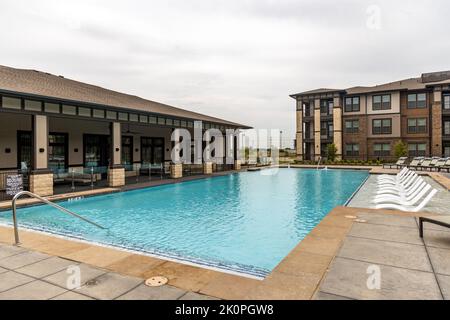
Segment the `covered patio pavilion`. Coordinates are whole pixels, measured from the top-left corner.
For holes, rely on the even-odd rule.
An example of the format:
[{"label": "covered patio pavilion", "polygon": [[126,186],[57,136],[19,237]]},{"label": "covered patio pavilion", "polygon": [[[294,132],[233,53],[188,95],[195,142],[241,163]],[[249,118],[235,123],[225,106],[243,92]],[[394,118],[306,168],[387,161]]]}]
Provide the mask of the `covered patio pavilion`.
[{"label": "covered patio pavilion", "polygon": [[[131,181],[138,181],[139,175],[167,175],[173,178],[181,178],[183,174],[183,163],[171,163],[171,153],[175,143],[171,140],[172,132],[179,127],[189,131],[193,137],[195,121],[202,121],[203,131],[213,128],[225,133],[227,129],[247,129],[251,127],[193,112],[72,80],[59,76],[33,70],[16,69],[0,66],[0,192],[5,189],[5,181],[8,174],[23,173],[27,188],[32,192],[42,196],[54,195],[54,185],[62,183],[76,183],[88,185],[102,181],[105,186],[120,187]],[[234,149],[231,169],[240,169],[240,162],[238,156],[238,140],[236,136],[228,141]],[[209,162],[200,164],[201,173],[212,174],[214,164]],[[203,141],[203,149],[208,141]]]}]

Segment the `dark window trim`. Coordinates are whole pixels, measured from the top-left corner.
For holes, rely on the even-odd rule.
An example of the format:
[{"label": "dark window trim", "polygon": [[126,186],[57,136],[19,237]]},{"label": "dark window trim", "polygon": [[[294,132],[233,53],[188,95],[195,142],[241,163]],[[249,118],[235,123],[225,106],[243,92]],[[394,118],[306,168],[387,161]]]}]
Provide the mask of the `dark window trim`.
[{"label": "dark window trim", "polygon": [[[422,141],[424,142],[409,142],[407,143],[408,153],[409,156],[412,157],[426,156],[428,145],[426,141]],[[419,153],[418,145],[425,145],[425,150],[422,152],[424,153]],[[414,152],[411,152],[410,147],[410,145],[414,145],[415,147],[413,151]]]},{"label": "dark window trim", "polygon": [[[444,93],[442,97],[442,106],[443,110],[447,110],[445,111],[449,110],[450,112],[450,93]],[[447,96],[449,100],[448,107],[449,108],[446,108],[445,99]]]},{"label": "dark window trim", "polygon": [[[388,93],[390,94],[377,94],[372,96],[372,110],[374,111],[387,110],[391,110],[392,108],[392,94]],[[383,105],[383,97],[385,96],[389,96],[389,108],[385,108]],[[381,97],[381,102],[380,108],[375,108],[375,101],[374,103],[375,97]]]},{"label": "dark window trim", "polygon": [[[373,145],[373,152],[374,156],[383,157],[387,157],[391,156],[392,148],[392,144],[389,142],[374,142]],[[376,151],[375,149],[375,145],[381,145],[381,149],[380,151]],[[389,151],[385,150],[384,149],[383,147],[387,145],[389,145]]]},{"label": "dark window trim", "polygon": [[68,144],[69,139],[69,135],[68,133],[60,132],[49,132],[49,136],[51,135],[55,135],[64,136],[64,143],[50,143],[50,140],[49,142],[49,146],[56,145],[64,145],[65,155],[65,162],[64,160],[65,169],[69,168],[69,142]]},{"label": "dark window trim", "polygon": [[[360,146],[360,144],[358,143],[346,143],[345,146],[345,152],[346,156],[351,157],[355,157],[359,156]],[[351,149],[353,150],[349,151],[347,150],[347,146],[351,146]],[[355,148],[353,148],[357,145],[359,150],[355,151]]]},{"label": "dark window trim", "polygon": [[[360,110],[361,96],[353,96],[349,97],[345,97],[344,102],[344,111],[347,112],[359,112]],[[351,104],[347,104],[347,99],[349,99],[351,100]],[[355,103],[354,101],[357,97],[358,99],[358,103]],[[356,109],[355,107],[356,105]],[[348,108],[349,106],[349,110]]]},{"label": "dark window trim", "polygon": [[[409,109],[425,109],[427,108],[428,94],[425,92],[417,92],[415,93],[408,93],[407,96],[406,107]],[[423,106],[418,106],[418,101],[422,102],[424,100],[418,100],[419,95],[423,95],[421,94],[425,94],[425,98],[424,102],[425,102]],[[414,103],[410,105],[410,103],[409,97],[414,95],[416,100],[412,101],[411,102]]]},{"label": "dark window trim", "polygon": [[[421,117],[417,118],[407,118],[407,133],[410,134],[426,134],[428,131],[428,121],[426,117]],[[423,120],[421,119],[425,119],[425,127],[424,131],[419,131],[419,128],[423,126],[418,126],[418,120]],[[413,127],[409,126],[409,122],[410,120],[414,120],[416,124]],[[411,128],[414,128],[412,131]]]},{"label": "dark window trim", "polygon": [[[129,164],[133,164],[134,162],[134,137],[129,135],[122,135],[121,140],[122,140],[122,144],[121,149],[122,147],[122,153],[124,149],[124,146],[129,146],[131,151],[130,160],[131,163]],[[124,142],[124,138],[129,138],[131,142],[130,144],[125,144]],[[121,156],[121,161],[123,165],[123,153]]]},{"label": "dark window trim", "polygon": [[[380,119],[372,119],[372,134],[375,135],[385,135],[392,134],[392,118],[382,118]],[[384,120],[388,120],[390,121],[389,132],[383,132],[383,128],[389,128],[387,127],[383,127],[383,121],[386,121]],[[378,128],[380,128],[380,132],[376,133],[374,123],[376,121],[381,121],[381,127]]]},{"label": "dark window trim", "polygon": [[34,147],[34,143],[33,132],[29,130],[17,130],[16,136],[17,150],[17,169],[21,169],[21,155],[22,157],[21,151],[21,147],[20,138],[19,138],[21,134],[28,134],[32,136],[30,138],[31,142],[31,158],[30,168],[27,169],[32,169],[32,168],[34,165],[34,157],[33,153]]},{"label": "dark window trim", "polygon": [[[344,127],[345,133],[350,134],[355,134],[359,133],[360,126],[360,122],[359,119],[345,119],[344,122]],[[351,128],[347,128],[346,123],[348,122],[352,122],[352,126]],[[354,127],[354,123],[357,122],[358,124],[358,126],[356,127]]]}]

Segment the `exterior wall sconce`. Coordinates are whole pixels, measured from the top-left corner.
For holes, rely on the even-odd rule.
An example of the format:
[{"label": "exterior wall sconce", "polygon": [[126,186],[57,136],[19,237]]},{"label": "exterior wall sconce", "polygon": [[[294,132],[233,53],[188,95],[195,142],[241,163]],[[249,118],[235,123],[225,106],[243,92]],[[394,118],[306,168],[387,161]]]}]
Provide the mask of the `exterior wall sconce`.
[{"label": "exterior wall sconce", "polygon": [[44,153],[45,151],[45,149],[44,148],[40,148],[39,151],[40,153]]},{"label": "exterior wall sconce", "polygon": [[5,148],[5,152],[6,154],[10,154],[11,152],[11,148]]}]

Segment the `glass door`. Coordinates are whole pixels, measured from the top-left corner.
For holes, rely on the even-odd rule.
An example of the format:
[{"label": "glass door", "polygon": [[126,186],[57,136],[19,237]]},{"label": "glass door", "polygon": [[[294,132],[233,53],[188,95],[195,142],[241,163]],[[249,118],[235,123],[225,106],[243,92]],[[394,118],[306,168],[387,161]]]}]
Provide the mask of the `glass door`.
[{"label": "glass door", "polygon": [[27,172],[31,168],[32,164],[32,135],[31,131],[18,131],[17,134],[18,161],[17,168]]},{"label": "glass door", "polygon": [[84,166],[97,168],[102,167],[108,167],[110,162],[110,137],[105,135],[93,135],[85,134],[84,137]]},{"label": "glass door", "polygon": [[49,138],[49,143],[48,164],[49,168],[54,172],[63,171],[68,168],[68,135],[64,133],[50,133]]}]

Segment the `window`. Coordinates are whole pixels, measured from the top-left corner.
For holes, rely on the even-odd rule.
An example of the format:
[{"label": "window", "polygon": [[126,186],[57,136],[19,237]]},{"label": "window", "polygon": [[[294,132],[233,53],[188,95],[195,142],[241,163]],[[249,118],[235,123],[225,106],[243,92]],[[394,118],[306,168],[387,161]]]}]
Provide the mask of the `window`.
[{"label": "window", "polygon": [[138,120],[139,118],[137,114],[130,114],[129,116],[129,120],[133,122],[138,122]]},{"label": "window", "polygon": [[374,95],[373,98],[372,109],[375,110],[387,110],[391,109],[391,95]]},{"label": "window", "polygon": [[309,103],[305,103],[304,106],[304,115],[305,117],[309,117],[312,115],[311,108],[312,110],[311,105],[310,103]]},{"label": "window", "polygon": [[106,111],[106,118],[112,120],[116,120],[117,118],[117,112],[113,111]]},{"label": "window", "polygon": [[165,125],[165,118],[158,117],[158,124],[161,125]]},{"label": "window", "polygon": [[91,115],[91,109],[89,108],[79,107],[78,110],[78,115],[88,117],[92,116]]},{"label": "window", "polygon": [[105,112],[104,110],[94,109],[93,112],[93,117],[96,118],[104,118],[105,116]]},{"label": "window", "polygon": [[180,120],[174,120],[173,124],[175,125],[173,126],[178,126],[176,127],[180,126]]},{"label": "window", "polygon": [[122,121],[128,121],[128,113],[119,112],[118,115],[118,119]]},{"label": "window", "polygon": [[450,147],[449,145],[445,145],[444,148],[444,157],[450,157]]},{"label": "window", "polygon": [[333,100],[321,100],[320,103],[320,111],[322,115],[332,115],[333,113],[333,108],[334,104]]},{"label": "window", "polygon": [[446,110],[450,110],[450,95],[446,94],[448,95],[444,95],[443,108]]},{"label": "window", "polygon": [[173,125],[173,119],[166,119],[166,124],[169,125]]},{"label": "window", "polygon": [[427,147],[426,143],[408,143],[408,152],[410,157],[426,156],[426,147]]},{"label": "window", "polygon": [[153,116],[150,116],[149,119],[149,123],[154,124],[158,123],[157,122],[157,118]]},{"label": "window", "polygon": [[375,143],[374,146],[374,155],[383,157],[384,156],[390,156],[391,147],[390,143]]},{"label": "window", "polygon": [[61,133],[50,133],[49,136],[48,164],[49,167],[55,174],[62,170],[63,172],[67,168],[68,162],[68,155],[67,157],[68,149],[68,143],[67,134]]},{"label": "window", "polygon": [[38,112],[42,112],[42,102],[38,101],[29,100],[25,100],[24,107],[25,105],[25,110]]},{"label": "window", "polygon": [[346,156],[353,157],[359,156],[359,144],[346,144],[345,148],[345,152]]},{"label": "window", "polygon": [[445,120],[447,121],[444,121],[444,135],[449,136],[450,136],[450,122],[449,120]]},{"label": "window", "polygon": [[129,168],[133,163],[133,137],[129,136],[123,136],[122,139],[122,164],[127,166],[125,167]]},{"label": "window", "polygon": [[358,133],[359,131],[359,120],[346,120],[345,123],[345,132],[348,133]]},{"label": "window", "polygon": [[328,139],[333,137],[333,123],[331,122],[324,121],[322,122],[321,123],[321,138]]},{"label": "window", "polygon": [[2,104],[3,108],[13,109],[20,110],[21,108],[21,99],[9,97],[2,97]]},{"label": "window", "polygon": [[60,105],[58,104],[50,103],[46,103],[45,102],[44,107],[45,112],[50,113],[59,113],[60,111]]},{"label": "window", "polygon": [[375,134],[391,134],[392,132],[392,119],[374,119],[372,122],[373,126],[372,127],[372,133]]},{"label": "window", "polygon": [[183,120],[180,122],[181,127],[187,127],[187,122]]},{"label": "window", "polygon": [[345,112],[359,112],[360,110],[360,98],[359,96],[357,97],[349,97],[345,99]]},{"label": "window", "polygon": [[62,108],[62,113],[68,115],[76,115],[76,108],[75,106],[63,105]]},{"label": "window", "polygon": [[141,123],[148,123],[148,116],[142,115],[140,115],[139,118]]},{"label": "window", "polygon": [[408,132],[409,134],[422,133],[426,133],[427,131],[427,119],[425,118],[418,118],[416,119],[408,119]]},{"label": "window", "polygon": [[421,93],[419,94],[408,94],[408,108],[426,108],[426,93]]}]

